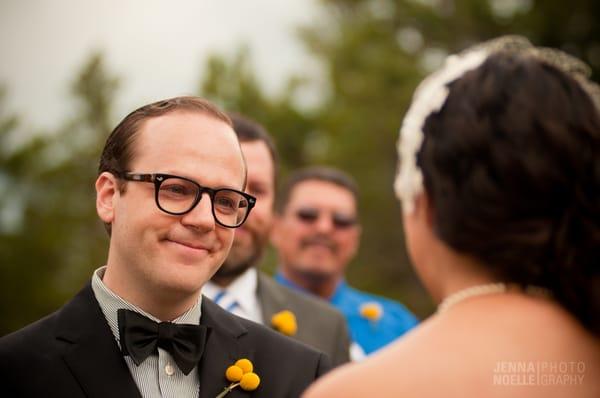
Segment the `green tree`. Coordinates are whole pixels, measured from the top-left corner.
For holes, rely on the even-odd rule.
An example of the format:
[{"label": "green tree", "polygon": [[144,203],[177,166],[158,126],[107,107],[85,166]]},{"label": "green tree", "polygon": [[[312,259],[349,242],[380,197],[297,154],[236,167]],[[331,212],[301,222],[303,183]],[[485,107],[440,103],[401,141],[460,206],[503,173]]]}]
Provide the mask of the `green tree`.
[{"label": "green tree", "polygon": [[[397,158],[395,145],[400,124],[415,87],[424,75],[439,65],[445,56],[475,43],[505,34],[523,34],[535,44],[561,48],[585,60],[597,71],[600,66],[600,25],[592,22],[600,19],[600,3],[589,0],[573,0],[566,8],[563,1],[554,0],[322,0],[323,16],[300,30],[300,36],[310,53],[320,62],[325,74],[322,104],[308,112],[297,106],[296,93],[306,79],[293,76],[283,93],[269,98],[261,88],[247,51],[241,51],[231,60],[215,54],[211,59],[199,92],[209,97],[220,99],[226,108],[244,113],[262,122],[274,136],[280,150],[284,171],[314,163],[338,166],[354,175],[360,184],[363,238],[360,252],[350,268],[348,279],[354,285],[401,300],[423,317],[434,309],[414,275],[404,248],[400,209],[392,190]],[[267,260],[267,268],[272,269],[273,255]]]},{"label": "green tree", "polygon": [[[318,163],[340,167],[355,176],[362,188],[360,208],[363,226],[363,239],[360,253],[351,266],[348,278],[356,286],[402,300],[421,317],[434,309],[414,275],[404,248],[400,209],[391,189],[395,171],[397,132],[415,86],[424,75],[448,54],[474,43],[503,34],[516,33],[526,35],[534,44],[561,48],[583,59],[591,65],[596,76],[600,66],[600,3],[592,0],[571,0],[567,6],[560,0],[321,0],[323,16],[299,30],[300,38],[322,67],[325,82],[317,83],[304,76],[292,76],[279,94],[267,95],[252,64],[251,52],[243,46],[231,59],[215,54],[207,62],[207,72],[199,86],[201,95],[217,100],[227,109],[244,113],[263,123],[274,136],[281,153],[283,177],[293,168]],[[101,54],[94,54],[84,66],[71,87],[75,105],[72,114],[55,132],[25,132],[35,138],[15,148],[15,139],[23,130],[19,117],[7,113],[3,100],[5,92],[0,89],[0,280],[6,281],[0,293],[0,335],[18,328],[56,309],[88,280],[93,269],[105,262],[107,236],[95,213],[93,184],[100,150],[112,126],[112,109],[119,82],[106,68]],[[321,84],[321,102],[309,108],[299,106],[301,90]],[[273,269],[275,258],[271,252],[266,262],[267,269]]]},{"label": "green tree", "polygon": [[207,61],[206,73],[199,87],[199,94],[213,100],[226,109],[249,115],[268,126],[278,145],[278,149],[282,154],[284,170],[306,164],[312,160],[309,153],[298,148],[303,148],[316,128],[315,118],[313,114],[299,110],[294,104],[295,91],[302,85],[296,78],[291,78],[281,94],[273,96],[266,95],[252,66],[252,57],[247,47],[241,47],[230,61],[219,55],[212,55]]},{"label": "green tree", "polygon": [[[97,218],[94,205],[95,195],[93,184],[96,174],[98,154],[109,132],[111,108],[118,81],[107,73],[100,54],[96,54],[90,58],[73,84],[72,90],[76,103],[74,114],[56,133],[35,134],[30,142],[12,151],[1,152],[2,170],[0,176],[0,188],[3,192],[0,204],[0,213],[4,215],[0,230],[1,281],[9,281],[0,292],[0,335],[13,330],[56,309],[89,279],[92,270],[102,264],[106,255],[106,233]],[[0,123],[0,143],[3,149],[17,131],[17,117],[5,116]]]}]

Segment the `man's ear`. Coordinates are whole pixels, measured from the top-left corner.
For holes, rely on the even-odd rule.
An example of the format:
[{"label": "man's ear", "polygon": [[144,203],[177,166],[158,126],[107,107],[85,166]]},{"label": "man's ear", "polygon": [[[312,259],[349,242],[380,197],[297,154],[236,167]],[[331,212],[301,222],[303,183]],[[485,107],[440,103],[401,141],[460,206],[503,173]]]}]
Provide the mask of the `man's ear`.
[{"label": "man's ear", "polygon": [[115,216],[114,211],[115,203],[115,199],[119,192],[118,182],[116,177],[112,173],[106,172],[102,172],[97,179],[95,185],[97,197],[96,198],[96,207],[99,218],[105,223],[112,223]]}]

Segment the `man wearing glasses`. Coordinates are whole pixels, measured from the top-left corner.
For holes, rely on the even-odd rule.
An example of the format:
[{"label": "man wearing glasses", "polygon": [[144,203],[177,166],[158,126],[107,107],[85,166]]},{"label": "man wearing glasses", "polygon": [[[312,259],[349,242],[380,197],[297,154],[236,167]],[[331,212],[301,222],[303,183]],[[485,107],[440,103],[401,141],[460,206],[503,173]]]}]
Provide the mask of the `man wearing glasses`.
[{"label": "man wearing glasses", "polygon": [[308,292],[327,300],[345,315],[353,342],[351,356],[356,360],[384,346],[416,325],[418,320],[401,304],[375,295],[362,292],[347,285],[344,279],[346,267],[357,252],[361,231],[357,214],[358,188],[353,179],[342,171],[326,167],[312,167],[296,171],[290,176],[282,191],[271,236],[271,240],[279,255],[279,269],[276,278],[281,284]]},{"label": "man wearing glasses", "polygon": [[[275,191],[278,160],[275,144],[265,129],[258,123],[238,114],[230,114],[237,135],[248,167],[246,191],[257,198],[257,203],[245,223],[236,231],[232,247],[226,260],[203,289],[203,294],[234,314],[275,328],[286,334],[327,354],[335,367],[349,361],[349,336],[345,320],[341,313],[323,301],[278,284],[273,279],[257,269],[262,257],[262,253],[268,244],[274,209]],[[295,325],[291,329],[283,327],[280,324],[283,311],[291,313]]]},{"label": "man wearing glasses", "polygon": [[304,388],[329,367],[328,359],[322,354],[255,323],[234,317],[200,294],[201,289],[225,260],[232,243],[235,229],[244,223],[256,203],[255,197],[243,192],[246,182],[246,167],[230,119],[209,102],[195,97],[179,97],[144,106],[128,115],[109,136],[101,157],[96,187],[96,208],[110,235],[107,264],[94,272],[91,282],[77,296],[55,313],[0,340],[0,369],[3,380],[2,390],[7,396],[88,397],[215,397],[232,383],[224,376],[228,367],[244,357],[251,361],[260,380],[256,395],[272,397],[298,396]]}]

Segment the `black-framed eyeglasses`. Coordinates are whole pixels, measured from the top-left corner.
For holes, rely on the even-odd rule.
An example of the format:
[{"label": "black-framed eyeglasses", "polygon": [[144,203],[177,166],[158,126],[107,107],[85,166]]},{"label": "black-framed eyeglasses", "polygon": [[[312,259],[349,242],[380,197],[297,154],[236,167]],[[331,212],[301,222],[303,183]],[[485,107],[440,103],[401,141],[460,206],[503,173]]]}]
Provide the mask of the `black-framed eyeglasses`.
[{"label": "black-framed eyeglasses", "polygon": [[[353,216],[349,216],[341,213],[333,212],[331,215],[331,220],[334,227],[338,229],[346,229],[351,227],[357,224],[358,222],[357,218]],[[314,208],[299,208],[295,213],[296,217],[301,221],[308,224],[311,224],[315,222],[319,219],[321,215],[321,210]]]},{"label": "black-framed eyeglasses", "polygon": [[230,188],[220,188],[214,189],[202,186],[190,179],[184,177],[160,173],[148,174],[139,174],[122,172],[115,174],[120,178],[128,181],[153,183],[155,187],[155,199],[157,207],[164,212],[173,215],[183,215],[191,211],[201,201],[203,193],[207,193],[210,197],[212,213],[216,222],[223,227],[236,228],[244,223],[256,203],[256,198],[246,193]]}]

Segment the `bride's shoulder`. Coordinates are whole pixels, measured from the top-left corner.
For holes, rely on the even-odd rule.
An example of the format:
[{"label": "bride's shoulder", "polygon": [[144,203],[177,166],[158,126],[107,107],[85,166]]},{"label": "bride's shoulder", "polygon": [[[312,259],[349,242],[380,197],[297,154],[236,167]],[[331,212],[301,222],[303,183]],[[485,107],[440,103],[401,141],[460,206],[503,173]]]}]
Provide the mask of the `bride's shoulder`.
[{"label": "bride's shoulder", "polygon": [[441,373],[440,368],[443,359],[436,355],[428,343],[435,334],[435,321],[427,320],[401,338],[360,362],[348,364],[337,369],[322,378],[306,392],[304,398],[333,397],[354,397],[379,396],[385,397],[406,396],[439,396],[433,388],[432,376]]},{"label": "bride's shoulder", "polygon": [[557,364],[567,361],[584,363],[586,384],[582,390],[599,390],[600,361],[600,345],[597,338],[589,334],[565,311],[551,303],[524,301],[505,297],[497,303],[492,300],[480,300],[464,306],[457,306],[447,313],[432,316],[395,342],[361,362],[344,366],[327,375],[308,391],[307,398],[330,397],[400,396],[413,397],[462,396],[485,396],[496,395],[549,396],[552,390],[540,385],[537,389],[527,386],[522,389],[504,388],[502,377],[515,366],[520,368],[513,372],[517,377],[530,371],[530,367],[542,362]]}]

